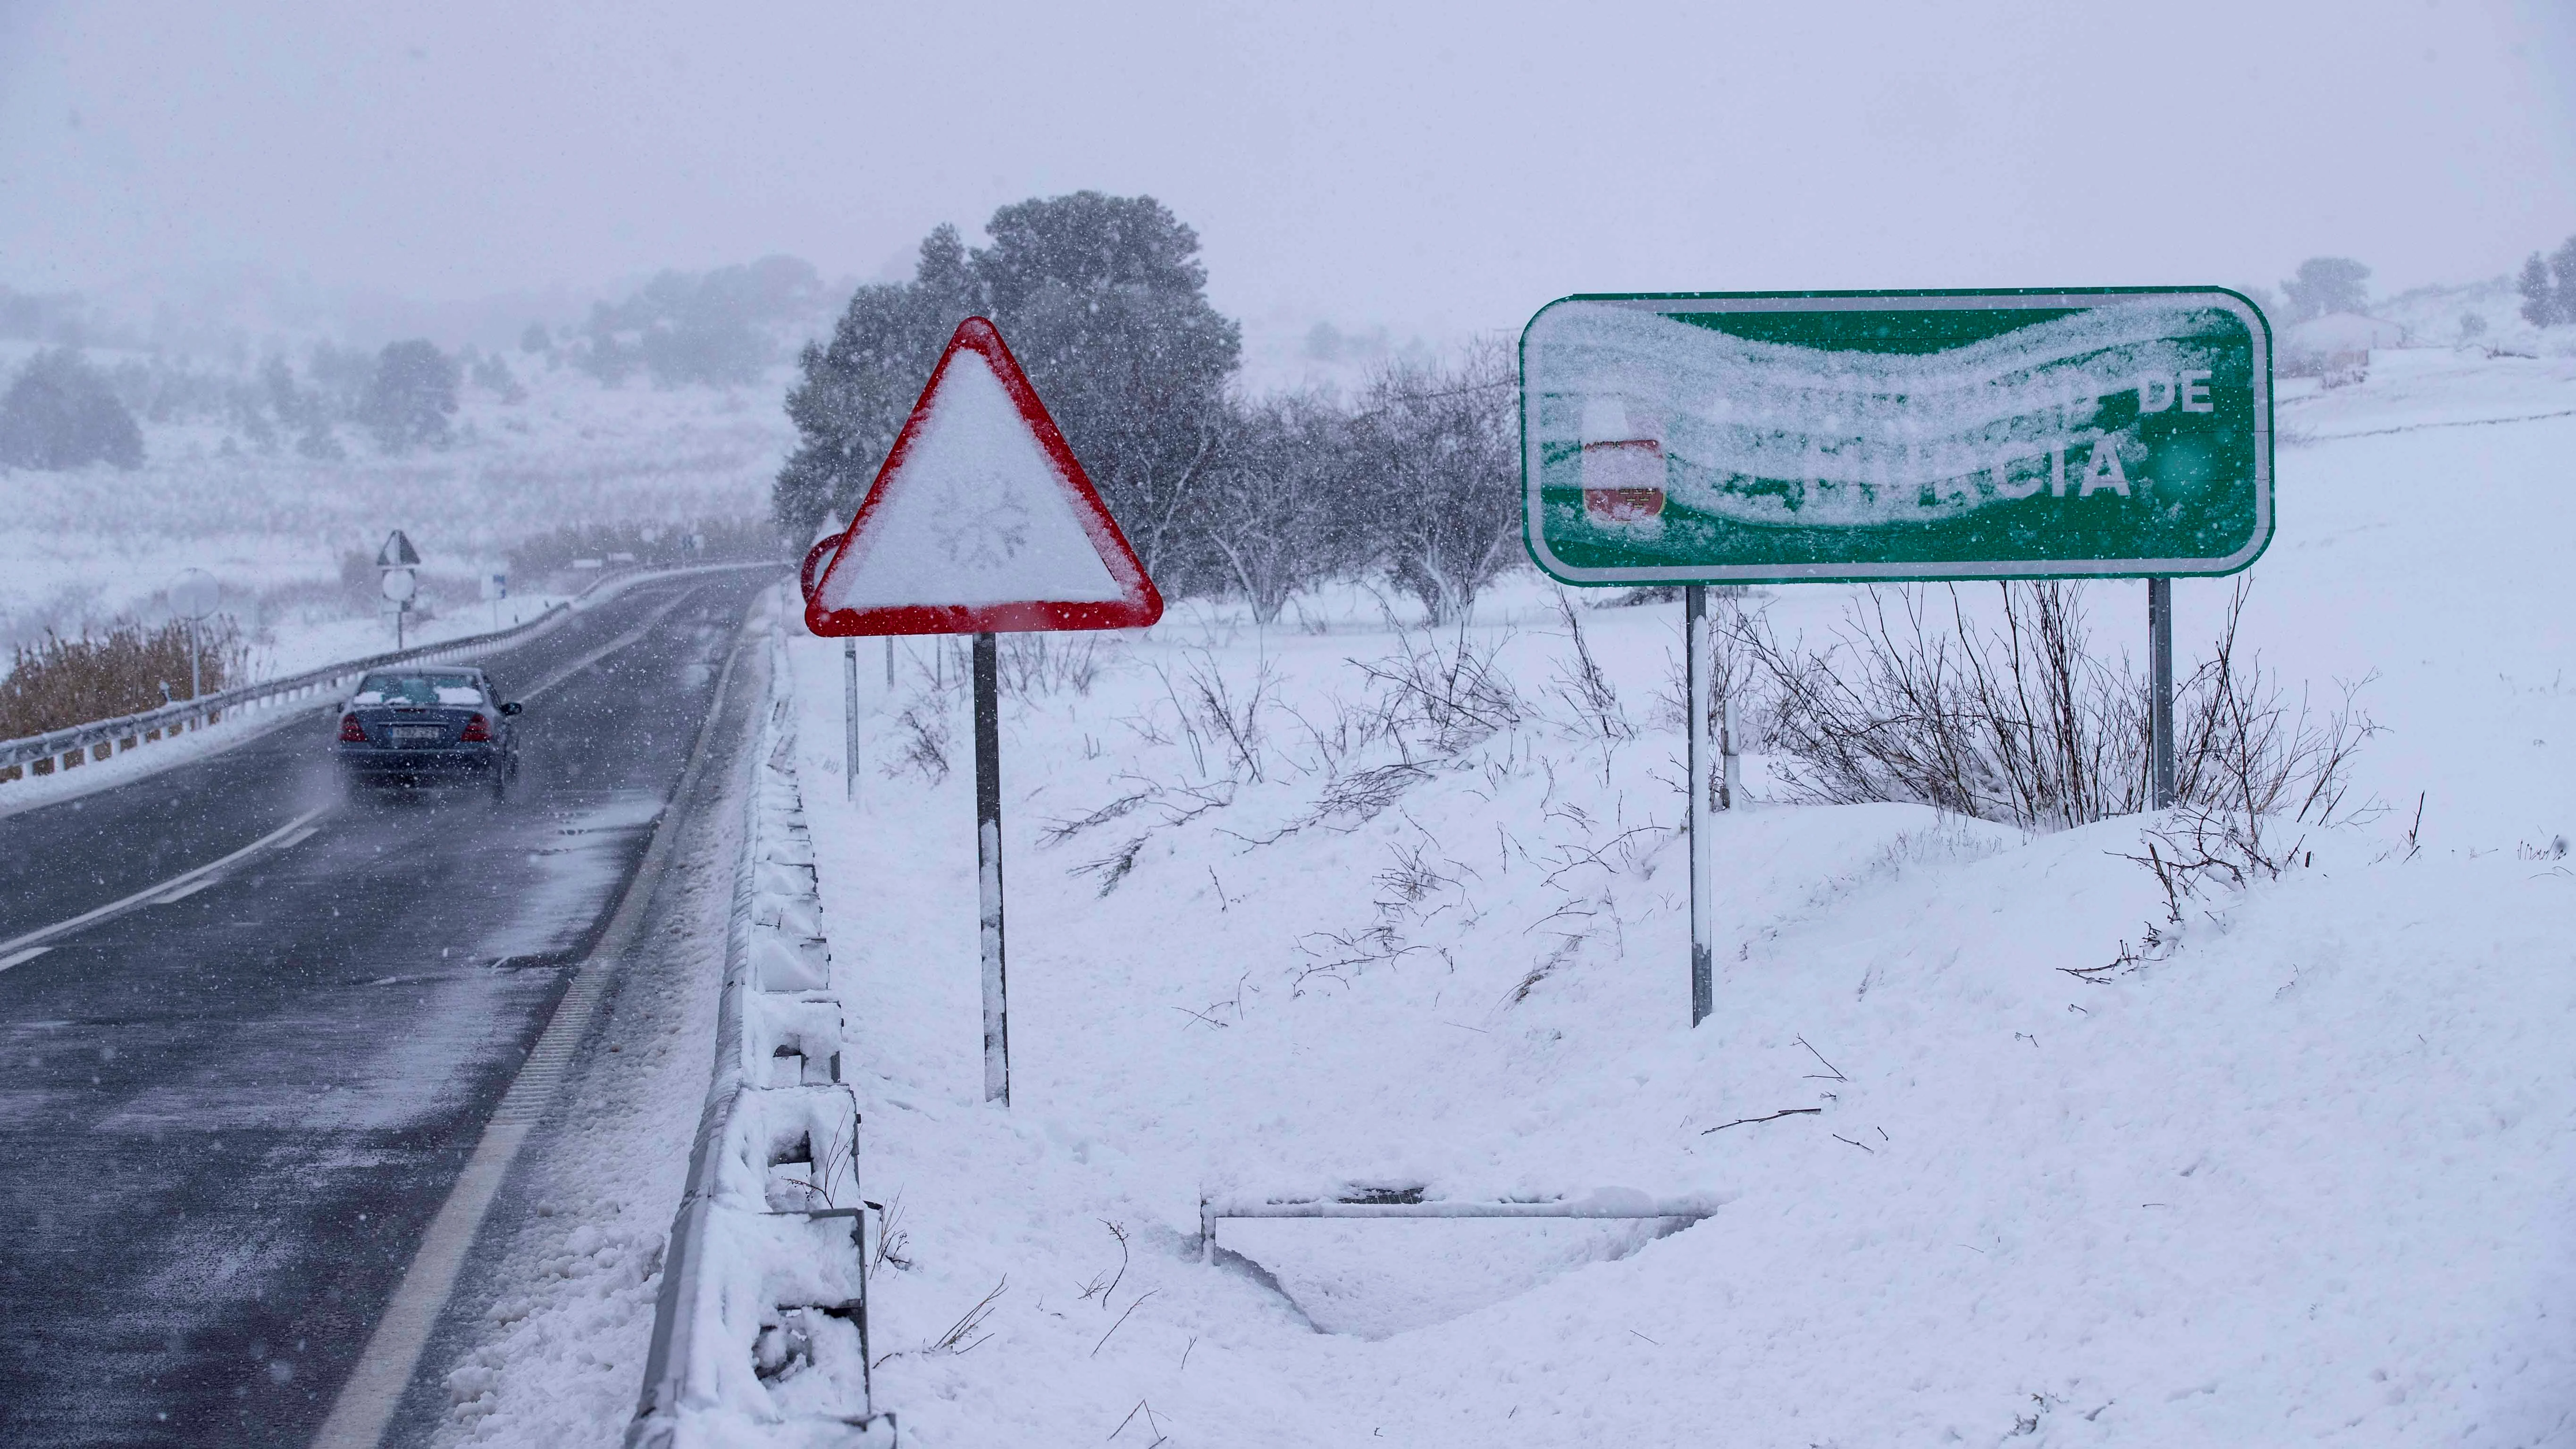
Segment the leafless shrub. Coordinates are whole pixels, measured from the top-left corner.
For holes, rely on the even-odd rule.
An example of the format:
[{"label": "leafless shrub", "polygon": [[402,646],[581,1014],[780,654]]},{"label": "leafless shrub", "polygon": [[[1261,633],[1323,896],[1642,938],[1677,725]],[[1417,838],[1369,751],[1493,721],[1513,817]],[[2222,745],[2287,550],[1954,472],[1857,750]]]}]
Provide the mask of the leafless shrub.
[{"label": "leafless shrub", "polygon": [[1274,832],[1261,836],[1234,835],[1248,845],[1268,845],[1317,825],[1343,833],[1358,828],[1393,804],[1409,786],[1430,777],[1430,771],[1422,765],[1400,762],[1334,777],[1327,784],[1311,808]]},{"label": "leafless shrub", "polygon": [[1296,949],[1309,960],[1291,978],[1291,996],[1301,996],[1307,984],[1328,981],[1348,987],[1348,973],[1355,975],[1370,965],[1388,964],[1433,948],[1408,942],[1393,923],[1383,922],[1352,932],[1316,932],[1300,939]]},{"label": "leafless shrub", "polygon": [[1381,910],[1414,905],[1443,889],[1458,884],[1455,878],[1444,873],[1431,863],[1425,846],[1398,844],[1392,847],[1393,863],[1375,877],[1376,882],[1392,899],[1379,901]]},{"label": "leafless shrub", "polygon": [[1148,840],[1148,836],[1138,836],[1107,856],[1072,867],[1071,874],[1095,874],[1101,879],[1097,896],[1104,898],[1113,891],[1133,869],[1138,855]]},{"label": "leafless shrub", "polygon": [[2275,879],[2301,859],[2303,837],[2284,851],[2265,842],[2263,815],[2192,804],[2177,811],[2169,825],[2142,832],[2143,854],[2123,856],[2149,870],[2163,891],[2166,907],[2164,920],[2148,922],[2135,946],[2123,938],[2112,961],[2094,967],[2059,967],[2064,974],[2098,984],[2133,973],[2170,956],[2180,944],[2186,903],[2212,890],[2241,890],[2258,880]]},{"label": "leafless shrub", "polygon": [[1096,875],[1099,879],[1098,895],[1104,897],[1114,890],[1134,868],[1140,852],[1157,831],[1185,825],[1200,816],[1231,804],[1236,786],[1234,781],[1221,781],[1209,786],[1169,786],[1141,781],[1130,775],[1125,780],[1142,785],[1078,819],[1054,822],[1041,830],[1041,842],[1048,846],[1062,845],[1087,830],[1150,808],[1157,819],[1111,854],[1070,867],[1072,875]]},{"label": "leafless shrub", "polygon": [[1624,709],[1616,691],[1592,655],[1582,625],[1581,614],[1568,590],[1560,586],[1553,591],[1553,601],[1572,645],[1572,667],[1560,666],[1552,684],[1555,695],[1566,703],[1587,733],[1596,734],[1607,743],[1623,743],[1637,738],[1637,728]]},{"label": "leafless shrub", "polygon": [[[2112,962],[2061,971],[2097,983],[2132,973],[2171,954],[2180,944],[2186,903],[2202,896],[2240,891],[2307,863],[2304,833],[2280,843],[2289,828],[2331,826],[2343,809],[2353,751],[2378,729],[2353,703],[2359,685],[2345,686],[2340,702],[2319,719],[2303,696],[2294,709],[2258,663],[2241,671],[2235,665],[2237,620],[2245,592],[2239,584],[2212,659],[2195,672],[2188,720],[2178,708],[2177,736],[2189,761],[2177,759],[2178,808],[2142,833],[2143,854],[2124,856],[2152,873],[2165,898],[2164,920],[2147,923],[2136,946],[2123,939]],[[2420,824],[2420,799],[2417,822],[2407,835],[2410,859]]]},{"label": "leafless shrub", "polygon": [[2258,818],[2246,828],[2259,855],[2261,848],[2260,817],[2285,814],[2292,822],[2324,826],[2343,813],[2354,752],[2381,728],[2357,707],[2357,695],[2375,676],[2339,686],[2340,699],[2321,711],[2312,706],[2304,686],[2295,704],[2257,655],[2238,663],[2238,628],[2250,582],[2238,580],[2211,657],[2176,687],[2176,801]]},{"label": "leafless shrub", "polygon": [[999,687],[1003,693],[1020,698],[1041,698],[1064,691],[1088,697],[1102,669],[1100,641],[1093,635],[1059,639],[1044,632],[1000,635],[997,657]]},{"label": "leafless shrub", "polygon": [[1122,1224],[1106,1220],[1100,1220],[1116,1242],[1121,1258],[1114,1271],[1104,1270],[1081,1288],[1080,1299],[1086,1301],[1096,1296],[1100,1298],[1104,1311],[1121,1281],[1130,1263],[1130,1251],[1128,1235]]},{"label": "leafless shrub", "polygon": [[1536,989],[1558,970],[1571,961],[1580,950],[1588,936],[1586,932],[1559,933],[1559,944],[1549,955],[1540,961],[1519,981],[1508,995],[1507,1004],[1524,1003]]},{"label": "leafless shrub", "polygon": [[1041,843],[1051,846],[1064,843],[1083,831],[1111,822],[1132,812],[1155,798],[1157,791],[1151,786],[1117,797],[1086,815],[1069,821],[1055,821],[1042,828],[1040,833]]},{"label": "leafless shrub", "polygon": [[971,685],[970,641],[956,636],[926,636],[917,650],[907,647],[905,653],[914,675],[917,688],[930,699],[937,700],[966,691]]},{"label": "leafless shrub", "polygon": [[890,1267],[900,1270],[909,1270],[914,1263],[902,1253],[908,1242],[908,1232],[899,1226],[902,1209],[902,1199],[899,1191],[880,1212],[878,1234],[868,1267],[868,1274],[872,1277],[883,1268]]},{"label": "leafless shrub", "polygon": [[[129,620],[116,623],[102,635],[67,638],[49,633],[39,642],[14,647],[6,675],[0,677],[0,738],[17,738],[157,708],[170,701],[191,699],[189,624],[177,619],[151,629]],[[199,671],[205,692],[213,693],[236,681],[250,653],[233,618],[218,616],[198,626]]]},{"label": "leafless shrub", "polygon": [[1508,678],[1494,666],[1508,635],[1478,647],[1462,624],[1446,642],[1432,628],[1399,628],[1395,653],[1375,661],[1350,660],[1380,695],[1379,706],[1389,723],[1387,734],[1405,748],[1408,759],[1416,747],[1440,756],[1454,755],[1493,734],[1519,724],[1530,712]]},{"label": "leafless shrub", "polygon": [[803,1167],[803,1172],[779,1172],[776,1185],[802,1192],[808,1204],[818,1203],[827,1208],[840,1206],[839,1192],[846,1190],[855,1194],[859,1183],[856,1133],[844,1139],[837,1131],[826,1141],[818,1143],[809,1137],[804,1144],[805,1158],[775,1165],[782,1168]]},{"label": "leafless shrub", "polygon": [[998,1299],[1007,1288],[1007,1276],[972,1306],[938,1338],[923,1348],[925,1353],[962,1354],[988,1340],[991,1334],[983,1332],[983,1325],[995,1309]]},{"label": "leafless shrub", "polygon": [[1232,775],[1257,784],[1266,778],[1267,713],[1276,708],[1281,681],[1274,665],[1266,657],[1257,661],[1250,681],[1238,685],[1210,649],[1187,650],[1179,681],[1163,665],[1154,666],[1176,711],[1199,774],[1206,774],[1206,744],[1216,746]]},{"label": "leafless shrub", "polygon": [[1367,822],[1392,805],[1411,786],[1429,777],[1429,770],[1415,763],[1399,762],[1338,777],[1321,792],[1309,817],[1317,823],[1350,828]]},{"label": "leafless shrub", "polygon": [[[2000,585],[2001,624],[1972,624],[1958,588],[1873,587],[1855,601],[1821,652],[1781,643],[1762,619],[1743,620],[1732,629],[1768,694],[1768,740],[1781,759],[1775,770],[1792,795],[1827,804],[1900,799],[2035,829],[2063,828],[2146,808],[2151,744],[2147,685],[2123,658],[2114,664],[2091,653],[2081,585],[2051,582]],[[2377,728],[2355,707],[2352,685],[2338,706],[2319,715],[2303,696],[2294,703],[2258,658],[2240,658],[2236,634],[2248,586],[2239,581],[2212,654],[2176,686],[2176,799],[2186,805],[2322,820],[2342,805],[2353,751]]]},{"label": "leafless shrub", "polygon": [[945,781],[951,769],[947,752],[951,738],[945,712],[934,698],[915,704],[903,710],[897,721],[901,747],[894,763],[887,767],[886,773],[891,779],[907,772],[918,772],[926,782],[936,784]]}]

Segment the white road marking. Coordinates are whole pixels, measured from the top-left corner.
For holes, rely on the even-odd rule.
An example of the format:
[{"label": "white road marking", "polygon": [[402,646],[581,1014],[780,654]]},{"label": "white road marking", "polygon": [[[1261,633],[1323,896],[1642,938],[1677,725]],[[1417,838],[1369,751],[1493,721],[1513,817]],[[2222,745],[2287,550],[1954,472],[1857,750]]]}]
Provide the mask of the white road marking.
[{"label": "white road marking", "polygon": [[186,887],[266,848],[303,837],[296,834],[333,808],[327,805],[302,814],[277,830],[232,853],[80,915],[0,942],[0,957],[20,948],[41,943],[149,902],[174,895]]},{"label": "white road marking", "polygon": [[44,954],[53,948],[41,945],[20,950],[4,956],[0,956],[0,971],[22,964]]},{"label": "white road marking", "polygon": [[[634,944],[676,835],[662,828],[675,814],[667,807],[655,821],[653,838],[598,943],[580,967],[488,1124],[467,1166],[438,1211],[314,1441],[311,1449],[377,1449],[515,1156],[557,1093],[611,979]],[[671,800],[686,801],[698,788],[709,743],[745,636],[738,632]],[[532,696],[601,657],[598,653],[567,667],[522,697]],[[658,615],[611,648],[632,642],[661,621]]]},{"label": "white road marking", "polygon": [[688,589],[681,592],[635,628],[552,673],[519,695],[521,702],[532,700],[585,669],[641,640],[695,593],[696,589]]},{"label": "white road marking", "polygon": [[166,905],[175,903],[218,883],[217,878],[209,875],[155,898],[154,904]]}]

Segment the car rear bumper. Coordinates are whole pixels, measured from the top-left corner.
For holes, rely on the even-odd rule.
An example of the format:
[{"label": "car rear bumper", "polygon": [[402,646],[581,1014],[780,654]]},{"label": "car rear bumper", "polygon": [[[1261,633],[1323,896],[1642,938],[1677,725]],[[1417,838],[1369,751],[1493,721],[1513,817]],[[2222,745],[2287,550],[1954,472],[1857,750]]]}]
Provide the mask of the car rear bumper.
[{"label": "car rear bumper", "polygon": [[424,776],[485,774],[509,766],[509,758],[498,750],[400,750],[374,749],[346,749],[338,754],[339,768],[352,777]]}]

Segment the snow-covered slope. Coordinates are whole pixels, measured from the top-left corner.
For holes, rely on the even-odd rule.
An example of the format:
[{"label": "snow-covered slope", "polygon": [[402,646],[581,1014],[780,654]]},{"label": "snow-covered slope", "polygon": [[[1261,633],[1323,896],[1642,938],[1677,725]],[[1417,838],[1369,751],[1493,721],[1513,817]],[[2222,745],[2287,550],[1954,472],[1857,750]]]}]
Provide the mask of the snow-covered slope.
[{"label": "snow-covered slope", "polygon": [[765,516],[769,484],[793,437],[779,406],[784,371],[754,389],[603,387],[574,370],[525,367],[526,400],[507,404],[478,387],[465,388],[450,447],[385,457],[355,429],[341,428],[342,461],[306,460],[288,439],[270,453],[250,448],[219,423],[145,425],[147,463],[131,473],[103,466],[70,472],[0,471],[0,639],[125,613],[156,614],[155,594],[183,567],[214,572],[233,599],[293,594],[263,611],[292,624],[324,622],[347,611],[336,597],[317,610],[300,592],[335,593],[344,552],[373,552],[391,528],[404,528],[424,555],[426,580],[462,601],[474,598],[474,578],[500,564],[509,545],[524,536],[571,524]]},{"label": "snow-covered slope", "polygon": [[[2564,362],[2381,353],[2364,385],[2284,399],[2278,542],[2259,565],[2247,631],[2291,679],[2359,678],[2385,732],[2361,756],[2361,789],[2395,808],[2362,824],[2311,833],[2287,876],[2197,900],[2169,957],[2106,986],[2077,981],[2163,913],[2130,819],[2037,838],[1912,807],[1755,804],[1720,820],[1718,1012],[1689,1029],[1675,734],[1665,709],[1678,609],[1596,610],[1586,629],[1641,735],[1609,741],[1552,688],[1571,656],[1534,580],[1501,591],[1477,634],[1528,705],[1518,722],[1404,772],[1383,740],[1341,749],[1371,662],[1402,642],[1364,616],[1259,634],[1225,613],[1183,611],[1144,638],[1105,642],[1087,691],[1063,669],[1005,706],[1013,1106],[981,1105],[968,736],[953,659],[931,688],[927,645],[897,646],[905,678],[888,699],[881,644],[861,642],[868,756],[853,805],[840,799],[840,644],[802,639],[791,650],[802,768],[866,1128],[867,1195],[894,1205],[895,1259],[873,1282],[878,1397],[921,1442],[1259,1444],[2561,1443],[2576,1426],[2576,866],[2555,842],[2576,832],[2576,696],[2563,571],[2576,371]],[[1666,1236],[1618,1225],[1223,1223],[1216,1266],[1194,1254],[1201,1194],[1326,1191],[1407,1185],[1461,1199],[1633,1189],[1722,1196],[1717,1217]],[[1240,754],[1194,708],[1212,690],[1257,710],[1265,742]],[[2225,586],[2178,587],[2182,648],[2208,635]],[[1767,599],[1785,628],[1831,617],[1841,591],[1814,587]],[[2094,591],[2099,638],[2144,624],[2140,588]],[[981,1326],[940,1341],[997,1286]],[[937,744],[953,772],[904,767]]]}]

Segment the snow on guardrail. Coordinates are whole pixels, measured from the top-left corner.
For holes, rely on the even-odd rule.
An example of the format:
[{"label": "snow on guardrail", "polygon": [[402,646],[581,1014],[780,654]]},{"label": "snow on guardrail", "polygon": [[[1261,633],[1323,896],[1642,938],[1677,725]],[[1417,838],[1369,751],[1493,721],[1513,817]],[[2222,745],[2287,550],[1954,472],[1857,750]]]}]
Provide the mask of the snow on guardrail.
[{"label": "snow on guardrail", "polygon": [[714,1079],[701,1117],[684,1194],[670,1235],[638,1411],[625,1439],[628,1449],[709,1449],[770,1444],[865,1449],[895,1444],[895,1416],[873,1412],[866,1317],[866,1212],[857,1177],[858,1104],[841,1076],[842,1007],[833,995],[811,844],[793,762],[793,725],[778,682],[786,679],[783,639],[773,633],[772,703],[754,749],[745,834],[728,934]]}]

